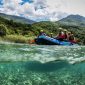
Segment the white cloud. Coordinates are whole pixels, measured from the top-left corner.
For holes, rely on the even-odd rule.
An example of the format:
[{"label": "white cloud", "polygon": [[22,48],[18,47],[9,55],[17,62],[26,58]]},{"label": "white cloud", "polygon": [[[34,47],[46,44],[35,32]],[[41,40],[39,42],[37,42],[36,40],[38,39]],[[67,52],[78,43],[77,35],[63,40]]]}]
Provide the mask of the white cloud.
[{"label": "white cloud", "polygon": [[85,0],[32,0],[33,2],[34,3],[29,3],[27,2],[22,5],[19,3],[22,3],[22,0],[3,0],[3,5],[0,9],[0,13],[1,12],[12,15],[18,15],[18,16],[22,14],[24,17],[29,18],[31,19],[40,21],[41,20],[48,20],[55,21],[60,19],[66,16],[68,15],[66,14],[79,14],[85,16],[85,10],[84,12],[85,8],[84,6]]},{"label": "white cloud", "polygon": [[17,10],[20,6],[20,4],[18,4],[22,2],[22,0],[3,0],[3,5],[1,9],[1,12],[12,15],[19,15],[18,12],[18,10]]}]

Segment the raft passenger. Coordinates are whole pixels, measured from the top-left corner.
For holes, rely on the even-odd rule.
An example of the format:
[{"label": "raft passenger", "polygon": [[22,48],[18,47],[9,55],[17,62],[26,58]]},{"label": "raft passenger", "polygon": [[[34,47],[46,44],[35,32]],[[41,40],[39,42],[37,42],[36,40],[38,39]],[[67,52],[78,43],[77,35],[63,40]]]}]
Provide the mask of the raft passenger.
[{"label": "raft passenger", "polygon": [[46,33],[42,30],[41,29],[39,34],[38,37],[42,35],[45,35],[46,37]]},{"label": "raft passenger", "polygon": [[63,33],[62,28],[59,28],[59,32],[57,36],[57,39],[61,41],[65,40],[64,39],[64,31]]},{"label": "raft passenger", "polygon": [[76,41],[74,35],[75,34],[71,34],[69,37],[69,41],[72,43],[76,43]]}]

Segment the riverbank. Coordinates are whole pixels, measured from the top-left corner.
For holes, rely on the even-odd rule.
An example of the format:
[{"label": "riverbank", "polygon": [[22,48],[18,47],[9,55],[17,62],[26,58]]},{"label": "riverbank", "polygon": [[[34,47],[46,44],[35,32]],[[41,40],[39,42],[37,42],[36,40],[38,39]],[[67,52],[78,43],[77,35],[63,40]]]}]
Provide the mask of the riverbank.
[{"label": "riverbank", "polygon": [[25,44],[31,43],[31,41],[37,36],[30,36],[32,37],[28,36],[18,35],[7,35],[3,37],[0,37],[0,41],[12,42],[15,43],[27,43]]}]

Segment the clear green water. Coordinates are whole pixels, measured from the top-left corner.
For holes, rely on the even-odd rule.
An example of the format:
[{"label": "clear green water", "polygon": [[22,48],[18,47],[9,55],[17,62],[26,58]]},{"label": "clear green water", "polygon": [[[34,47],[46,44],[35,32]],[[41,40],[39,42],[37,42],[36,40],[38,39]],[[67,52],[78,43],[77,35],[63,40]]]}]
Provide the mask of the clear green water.
[{"label": "clear green water", "polygon": [[62,46],[43,46],[33,45],[15,44],[5,43],[1,43],[0,46],[0,85],[85,85],[85,46],[66,46],[68,47]]}]

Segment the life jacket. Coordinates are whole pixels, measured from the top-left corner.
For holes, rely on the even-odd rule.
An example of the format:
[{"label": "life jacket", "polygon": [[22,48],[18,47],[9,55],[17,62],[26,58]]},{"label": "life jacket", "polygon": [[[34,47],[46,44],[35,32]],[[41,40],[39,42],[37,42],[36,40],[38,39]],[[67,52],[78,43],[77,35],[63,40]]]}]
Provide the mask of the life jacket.
[{"label": "life jacket", "polygon": [[64,39],[64,37],[65,37],[63,33],[58,33],[60,34],[56,37],[59,39],[62,38],[60,39]]},{"label": "life jacket", "polygon": [[69,40],[69,42],[73,43],[77,43],[77,41],[75,40]]},{"label": "life jacket", "polygon": [[67,39],[68,35],[67,34],[63,34],[64,39]]}]

